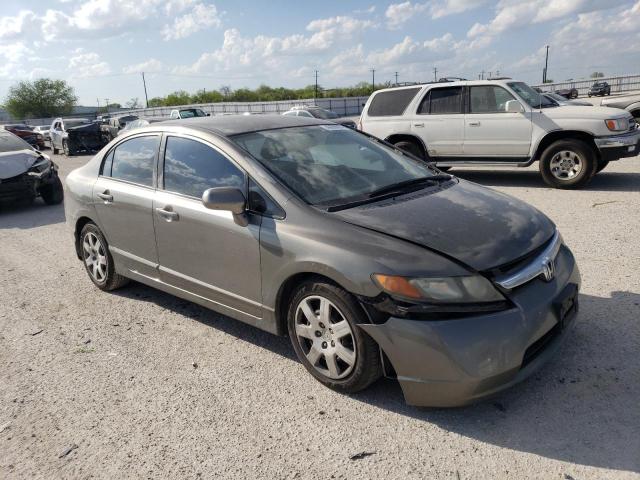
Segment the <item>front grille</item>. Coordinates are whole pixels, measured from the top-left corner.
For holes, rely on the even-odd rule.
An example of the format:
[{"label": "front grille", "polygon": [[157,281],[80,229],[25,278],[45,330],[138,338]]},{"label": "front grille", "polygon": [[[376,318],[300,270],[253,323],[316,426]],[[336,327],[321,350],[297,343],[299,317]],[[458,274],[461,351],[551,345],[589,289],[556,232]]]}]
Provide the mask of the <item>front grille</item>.
[{"label": "front grille", "polygon": [[4,200],[13,199],[21,197],[28,197],[34,195],[34,181],[27,174],[22,174],[15,177],[0,180],[0,200]]}]

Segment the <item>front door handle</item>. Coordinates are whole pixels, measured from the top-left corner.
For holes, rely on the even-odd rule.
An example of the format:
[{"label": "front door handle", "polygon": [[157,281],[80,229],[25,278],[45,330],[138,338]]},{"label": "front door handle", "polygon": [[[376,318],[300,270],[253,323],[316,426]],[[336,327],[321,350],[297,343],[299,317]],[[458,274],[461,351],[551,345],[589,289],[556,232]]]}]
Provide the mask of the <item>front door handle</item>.
[{"label": "front door handle", "polygon": [[114,202],[113,201],[113,197],[110,193],[109,190],[105,190],[104,192],[100,193],[97,194],[98,197],[103,200],[105,204]]},{"label": "front door handle", "polygon": [[155,209],[159,216],[166,220],[168,222],[178,221],[179,219],[179,215],[178,213],[173,211],[171,206],[167,206],[160,208],[160,207]]},{"label": "front door handle", "polygon": [[469,122],[468,125],[471,126],[479,126],[481,125],[480,121],[472,121],[474,122]]},{"label": "front door handle", "polygon": [[419,128],[424,127],[424,123],[414,123],[414,127],[418,127]]}]

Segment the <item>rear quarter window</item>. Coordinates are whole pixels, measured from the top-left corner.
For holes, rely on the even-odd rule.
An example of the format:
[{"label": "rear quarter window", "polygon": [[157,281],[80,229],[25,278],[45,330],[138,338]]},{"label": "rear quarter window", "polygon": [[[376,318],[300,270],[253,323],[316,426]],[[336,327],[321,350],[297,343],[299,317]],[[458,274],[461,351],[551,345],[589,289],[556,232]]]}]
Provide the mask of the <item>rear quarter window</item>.
[{"label": "rear quarter window", "polygon": [[410,88],[408,89],[403,89],[386,91],[375,94],[367,111],[367,115],[372,117],[381,116],[395,116],[402,115],[406,108],[416,95],[421,88]]}]

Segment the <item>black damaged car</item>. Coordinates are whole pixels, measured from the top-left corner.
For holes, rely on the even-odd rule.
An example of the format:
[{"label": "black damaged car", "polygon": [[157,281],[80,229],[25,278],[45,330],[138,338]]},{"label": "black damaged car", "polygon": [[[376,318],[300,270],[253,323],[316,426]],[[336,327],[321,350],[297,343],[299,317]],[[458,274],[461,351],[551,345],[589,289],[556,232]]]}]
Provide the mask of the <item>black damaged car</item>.
[{"label": "black damaged car", "polygon": [[22,139],[7,131],[0,131],[0,205],[18,202],[29,203],[39,196],[49,205],[60,204],[63,200],[63,187],[58,174],[58,167],[49,157],[34,149]]},{"label": "black damaged car", "polygon": [[84,118],[68,119],[58,118],[53,121],[50,131],[51,144],[54,154],[58,154],[61,149],[66,157],[80,153],[90,153],[97,152],[111,140],[102,130],[100,124]]}]

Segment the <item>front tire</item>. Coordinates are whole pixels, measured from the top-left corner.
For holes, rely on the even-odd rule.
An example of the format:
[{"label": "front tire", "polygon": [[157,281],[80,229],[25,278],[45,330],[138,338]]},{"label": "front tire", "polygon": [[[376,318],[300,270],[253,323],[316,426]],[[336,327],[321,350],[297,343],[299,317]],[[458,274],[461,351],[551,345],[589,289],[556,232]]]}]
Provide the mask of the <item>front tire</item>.
[{"label": "front tire", "polygon": [[361,307],[352,295],[339,287],[320,280],[315,281],[311,280],[302,284],[293,295],[288,311],[288,332],[296,354],[308,372],[324,385],[334,390],[344,393],[354,393],[362,390],[377,380],[382,374],[381,360],[378,347],[374,340],[356,325],[369,322]]},{"label": "front tire", "polygon": [[62,203],[64,196],[63,186],[60,179],[57,175],[52,183],[43,186],[40,190],[40,194],[44,202],[48,205],[54,205]]},{"label": "front tire", "polygon": [[546,148],[541,157],[539,163],[540,172],[545,182],[552,187],[562,189],[576,189],[584,187],[590,180],[596,170],[597,162],[593,148],[583,141],[572,139],[556,141]]},{"label": "front tire", "polygon": [[115,272],[113,259],[109,251],[108,244],[99,228],[94,223],[87,223],[83,228],[80,235],[80,248],[81,256],[87,272],[93,283],[100,289],[104,291],[111,291],[126,285],[129,281],[127,278]]}]

